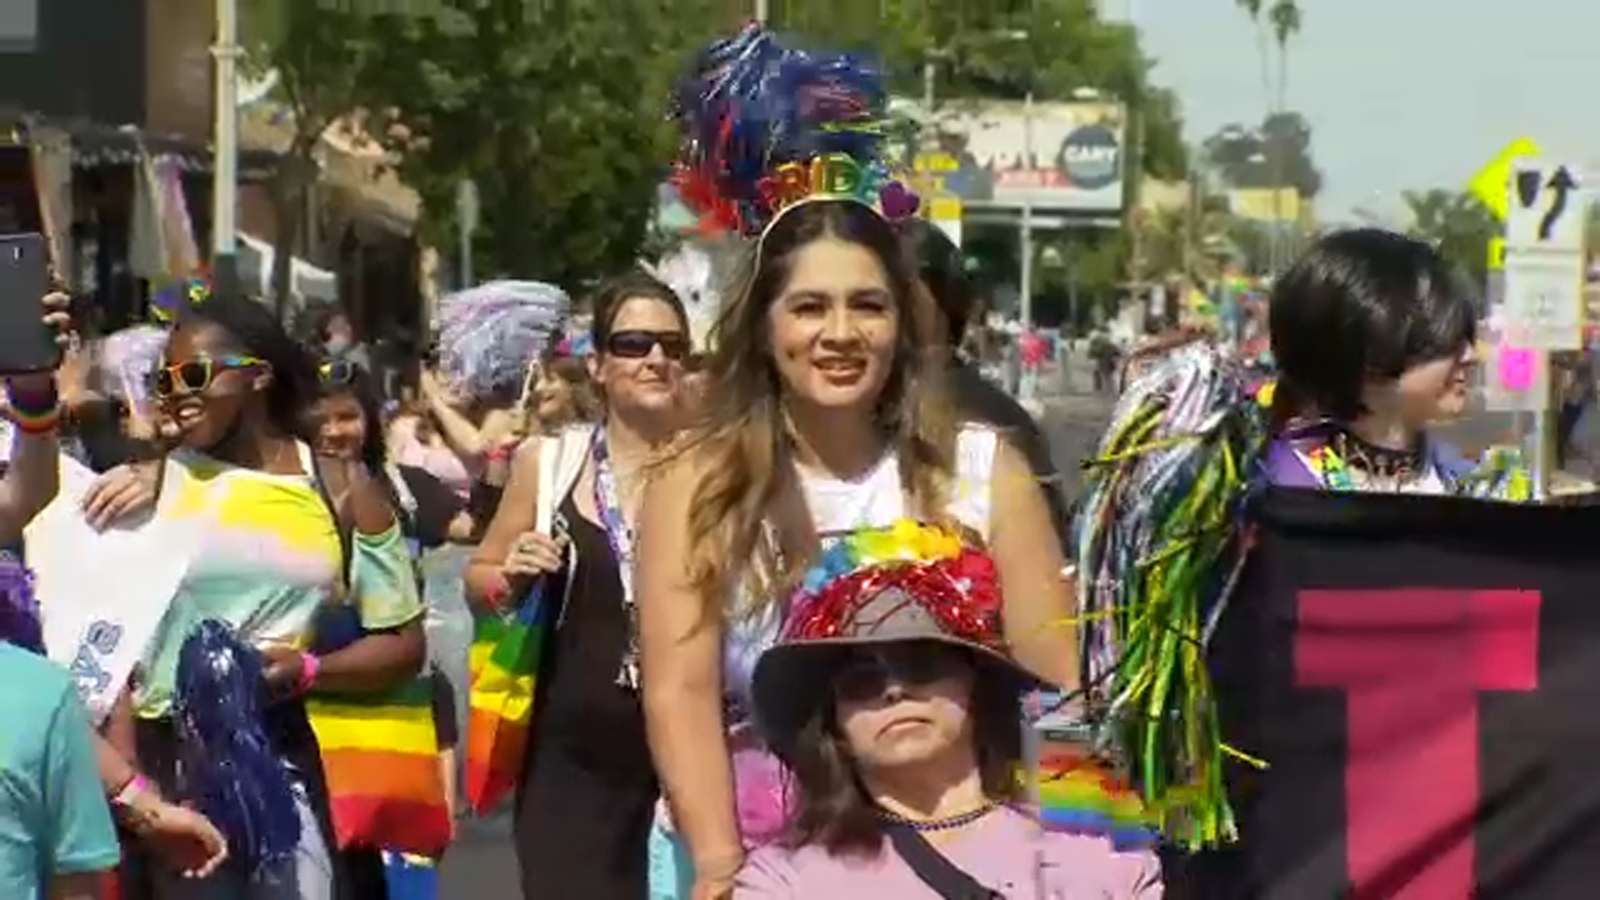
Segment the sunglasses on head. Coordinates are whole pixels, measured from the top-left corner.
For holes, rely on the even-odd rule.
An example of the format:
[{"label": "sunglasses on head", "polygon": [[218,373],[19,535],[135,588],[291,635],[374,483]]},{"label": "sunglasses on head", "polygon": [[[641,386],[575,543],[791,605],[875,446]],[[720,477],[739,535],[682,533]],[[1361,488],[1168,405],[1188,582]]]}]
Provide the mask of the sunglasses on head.
[{"label": "sunglasses on head", "polygon": [[624,330],[613,332],[606,341],[606,351],[610,355],[622,358],[637,359],[648,357],[657,346],[661,348],[663,355],[670,360],[681,361],[690,354],[690,345],[685,335],[676,331]]},{"label": "sunglasses on head", "polygon": [[834,677],[833,688],[838,701],[865,702],[884,696],[891,683],[913,690],[927,687],[941,680],[960,675],[970,667],[966,653],[959,648],[934,642],[895,644],[853,651]]},{"label": "sunglasses on head", "polygon": [[152,391],[158,397],[170,397],[179,393],[200,393],[209,388],[217,375],[230,370],[240,370],[268,366],[266,362],[257,358],[243,355],[222,355],[217,357],[203,356],[158,368],[152,377]]},{"label": "sunglasses on head", "polygon": [[318,371],[320,380],[327,384],[338,385],[347,385],[356,381],[361,374],[362,370],[360,366],[346,360],[333,360],[320,365]]}]

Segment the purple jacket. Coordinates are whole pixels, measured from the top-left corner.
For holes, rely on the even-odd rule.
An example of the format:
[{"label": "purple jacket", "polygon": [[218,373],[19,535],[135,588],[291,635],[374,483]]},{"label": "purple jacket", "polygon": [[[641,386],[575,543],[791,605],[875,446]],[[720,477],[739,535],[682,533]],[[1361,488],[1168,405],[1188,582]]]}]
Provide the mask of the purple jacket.
[{"label": "purple jacket", "polygon": [[[1321,478],[1307,465],[1302,453],[1326,441],[1333,432],[1333,424],[1325,422],[1290,427],[1270,442],[1265,454],[1264,469],[1268,484],[1275,486],[1319,490],[1324,488]],[[1472,464],[1462,456],[1456,448],[1448,444],[1429,439],[1423,452],[1431,465],[1447,485],[1452,485],[1472,470]]]}]

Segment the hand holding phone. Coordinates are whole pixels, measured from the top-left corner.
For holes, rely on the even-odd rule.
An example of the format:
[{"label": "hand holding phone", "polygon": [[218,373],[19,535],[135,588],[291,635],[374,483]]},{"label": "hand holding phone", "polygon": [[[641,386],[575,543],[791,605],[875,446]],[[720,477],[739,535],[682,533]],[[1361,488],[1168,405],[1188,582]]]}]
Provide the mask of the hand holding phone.
[{"label": "hand holding phone", "polygon": [[0,235],[0,374],[11,376],[26,375],[47,376],[58,367],[70,338],[70,299],[65,293],[53,292],[46,247],[43,237],[37,234]]}]

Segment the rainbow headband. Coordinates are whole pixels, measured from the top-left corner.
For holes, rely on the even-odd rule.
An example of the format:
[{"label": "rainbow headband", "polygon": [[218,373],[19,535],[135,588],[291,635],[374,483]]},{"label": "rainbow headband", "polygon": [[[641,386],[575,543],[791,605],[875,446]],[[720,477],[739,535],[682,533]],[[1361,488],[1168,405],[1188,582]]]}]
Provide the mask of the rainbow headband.
[{"label": "rainbow headband", "polygon": [[878,161],[864,165],[846,154],[836,153],[817,157],[806,163],[794,162],[782,164],[758,183],[758,188],[771,213],[771,218],[763,231],[764,235],[784,212],[807,202],[830,200],[854,201],[872,208],[888,221],[894,222],[914,217],[920,208],[920,198],[902,181],[892,176],[886,165]]}]

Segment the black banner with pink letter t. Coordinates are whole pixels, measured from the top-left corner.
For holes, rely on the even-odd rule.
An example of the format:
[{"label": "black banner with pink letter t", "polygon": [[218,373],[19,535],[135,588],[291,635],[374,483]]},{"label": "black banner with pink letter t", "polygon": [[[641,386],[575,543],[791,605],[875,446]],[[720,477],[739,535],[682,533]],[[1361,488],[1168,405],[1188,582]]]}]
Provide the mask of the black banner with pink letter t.
[{"label": "black banner with pink letter t", "polygon": [[1257,505],[1258,539],[1251,563],[1210,649],[1227,742],[1269,764],[1264,771],[1238,765],[1229,775],[1242,841],[1230,849],[1172,862],[1168,897],[1219,900],[1573,900],[1600,897],[1600,508],[1514,506],[1444,498],[1332,495],[1273,490]]}]

